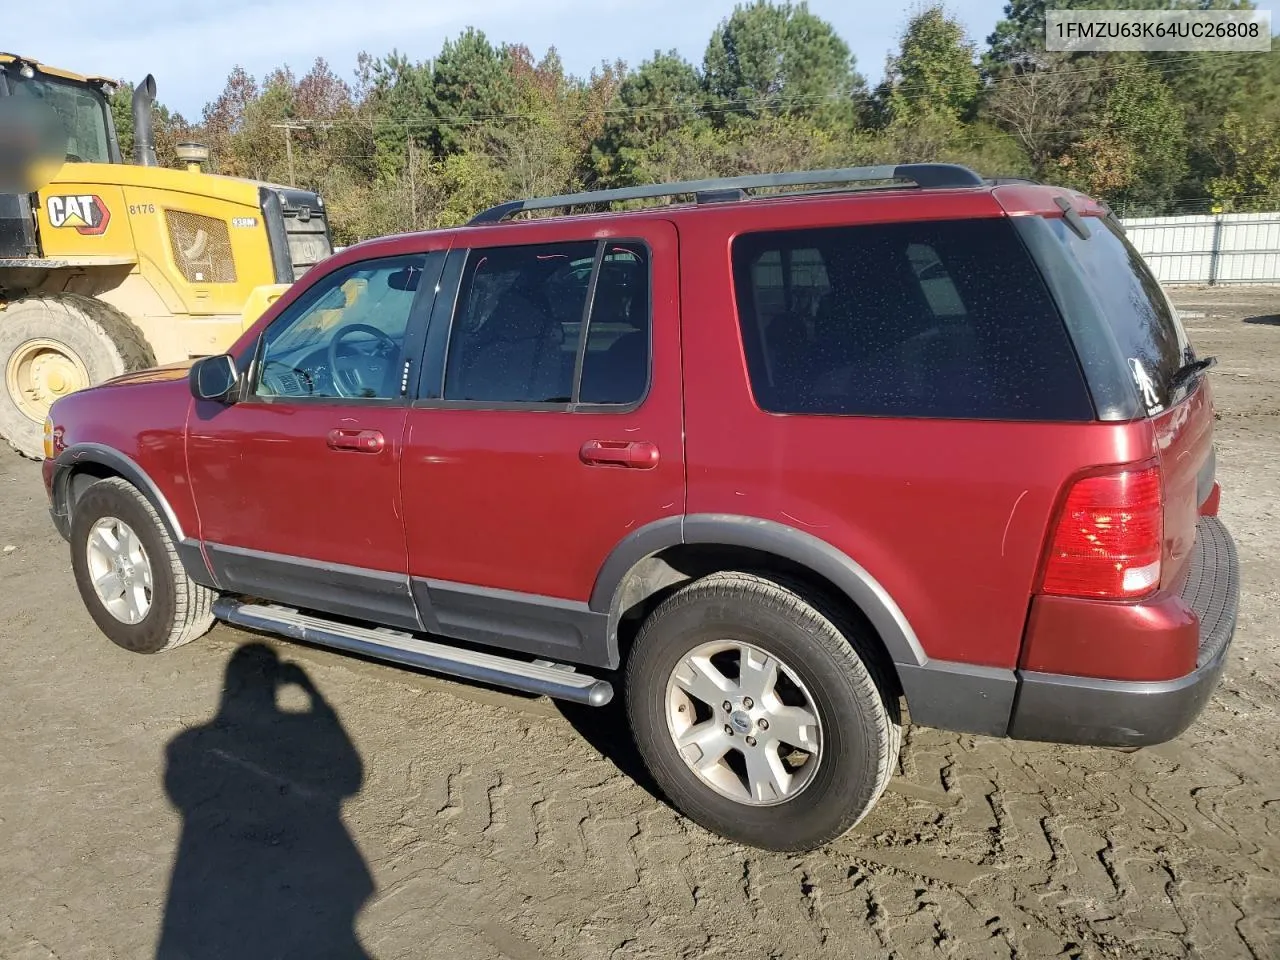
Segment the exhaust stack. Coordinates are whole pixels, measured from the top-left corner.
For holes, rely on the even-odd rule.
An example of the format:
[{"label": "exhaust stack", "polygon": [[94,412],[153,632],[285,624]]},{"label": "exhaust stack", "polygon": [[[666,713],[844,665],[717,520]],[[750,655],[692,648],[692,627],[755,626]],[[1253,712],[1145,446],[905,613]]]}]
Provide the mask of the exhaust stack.
[{"label": "exhaust stack", "polygon": [[158,165],[153,134],[152,108],[156,94],[156,85],[153,75],[149,74],[134,90],[132,101],[132,110],[134,125],[134,158],[137,165],[154,167]]}]

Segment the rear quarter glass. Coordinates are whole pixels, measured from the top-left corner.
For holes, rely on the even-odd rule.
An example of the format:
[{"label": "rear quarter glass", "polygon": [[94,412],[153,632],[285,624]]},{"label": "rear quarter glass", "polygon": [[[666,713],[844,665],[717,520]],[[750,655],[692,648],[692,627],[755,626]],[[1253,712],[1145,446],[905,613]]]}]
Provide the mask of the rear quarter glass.
[{"label": "rear quarter glass", "polygon": [[1147,414],[1157,414],[1177,403],[1191,388],[1190,382],[1173,391],[1174,374],[1195,357],[1187,335],[1166,295],[1138,252],[1108,219],[1085,217],[1089,237],[1080,237],[1063,218],[1047,218],[1049,229],[1073,262],[1101,316],[1105,318]]},{"label": "rear quarter glass", "polygon": [[829,227],[743,234],[734,239],[732,251],[736,303],[753,395],[759,408],[773,413],[1034,421],[1086,421],[1093,418],[1092,404],[1069,335],[1036,266],[1007,217]]}]

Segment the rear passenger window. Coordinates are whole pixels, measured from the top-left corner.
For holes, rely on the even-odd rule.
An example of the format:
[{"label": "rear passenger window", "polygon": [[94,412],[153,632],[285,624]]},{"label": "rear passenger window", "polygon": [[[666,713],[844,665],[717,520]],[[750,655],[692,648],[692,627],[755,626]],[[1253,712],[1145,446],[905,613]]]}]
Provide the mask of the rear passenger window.
[{"label": "rear passenger window", "polygon": [[565,325],[582,323],[596,243],[581,243],[474,250],[468,258],[451,333],[445,379],[445,399],[496,402],[564,403],[570,402],[577,337],[566,338]]},{"label": "rear passenger window", "polygon": [[994,219],[869,225],[741,235],[733,243],[735,291],[752,389],[759,407],[769,412],[1017,420],[1089,420],[1094,412],[1064,325],[1028,254],[1005,218]]},{"label": "rear passenger window", "polygon": [[648,257],[644,246],[609,243],[603,253],[589,320],[578,401],[582,403],[627,405],[640,401],[646,390],[649,376],[650,326]]},{"label": "rear passenger window", "polygon": [[444,394],[446,400],[500,403],[559,404],[581,403],[625,405],[640,401],[647,387],[649,367],[649,266],[646,248],[639,244],[604,241],[473,250],[466,263],[447,354]]}]

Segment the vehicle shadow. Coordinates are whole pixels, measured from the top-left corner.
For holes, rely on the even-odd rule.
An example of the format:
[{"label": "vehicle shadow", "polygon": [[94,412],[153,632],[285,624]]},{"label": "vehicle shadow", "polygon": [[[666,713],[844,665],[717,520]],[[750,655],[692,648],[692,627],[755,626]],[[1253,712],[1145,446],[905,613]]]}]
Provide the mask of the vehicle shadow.
[{"label": "vehicle shadow", "polygon": [[553,701],[564,718],[585,741],[614,764],[617,769],[644,789],[657,801],[670,806],[670,802],[650,775],[632,738],[627,720],[624,702],[620,692],[620,680],[614,679],[615,697],[610,703],[602,707],[596,707],[564,701]]},{"label": "vehicle shadow", "polygon": [[1270,315],[1263,315],[1248,317],[1244,318],[1242,322],[1246,324],[1280,326],[1280,314],[1274,314]]},{"label": "vehicle shadow", "polygon": [[[371,873],[340,817],[342,800],[359,792],[364,779],[363,764],[337,715],[300,665],[281,661],[272,648],[256,641],[239,647],[228,662],[219,711],[208,723],[179,733],[168,745],[164,781],[169,798],[184,818],[157,950],[157,960],[254,960],[284,957],[368,958],[355,933],[356,915],[376,890]],[[277,694],[291,686],[308,701],[305,710],[282,709]]]}]

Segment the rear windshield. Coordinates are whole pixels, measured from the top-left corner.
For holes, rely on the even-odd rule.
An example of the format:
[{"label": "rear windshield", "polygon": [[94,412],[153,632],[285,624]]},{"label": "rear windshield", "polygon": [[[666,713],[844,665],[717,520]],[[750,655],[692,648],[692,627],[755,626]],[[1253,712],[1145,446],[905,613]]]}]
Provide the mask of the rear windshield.
[{"label": "rear windshield", "polygon": [[781,413],[1021,420],[1090,420],[1094,412],[1067,332],[1037,269],[1006,218],[898,223],[745,234],[735,239],[732,249],[737,305],[753,394],[762,410]]},{"label": "rear windshield", "polygon": [[1052,231],[1078,266],[1090,293],[1108,322],[1148,410],[1154,413],[1177,400],[1170,392],[1170,385],[1175,375],[1194,355],[1183,327],[1159,284],[1136,250],[1110,221],[1094,217],[1083,218],[1089,233],[1088,239],[1081,237],[1061,218],[1047,219]]}]

